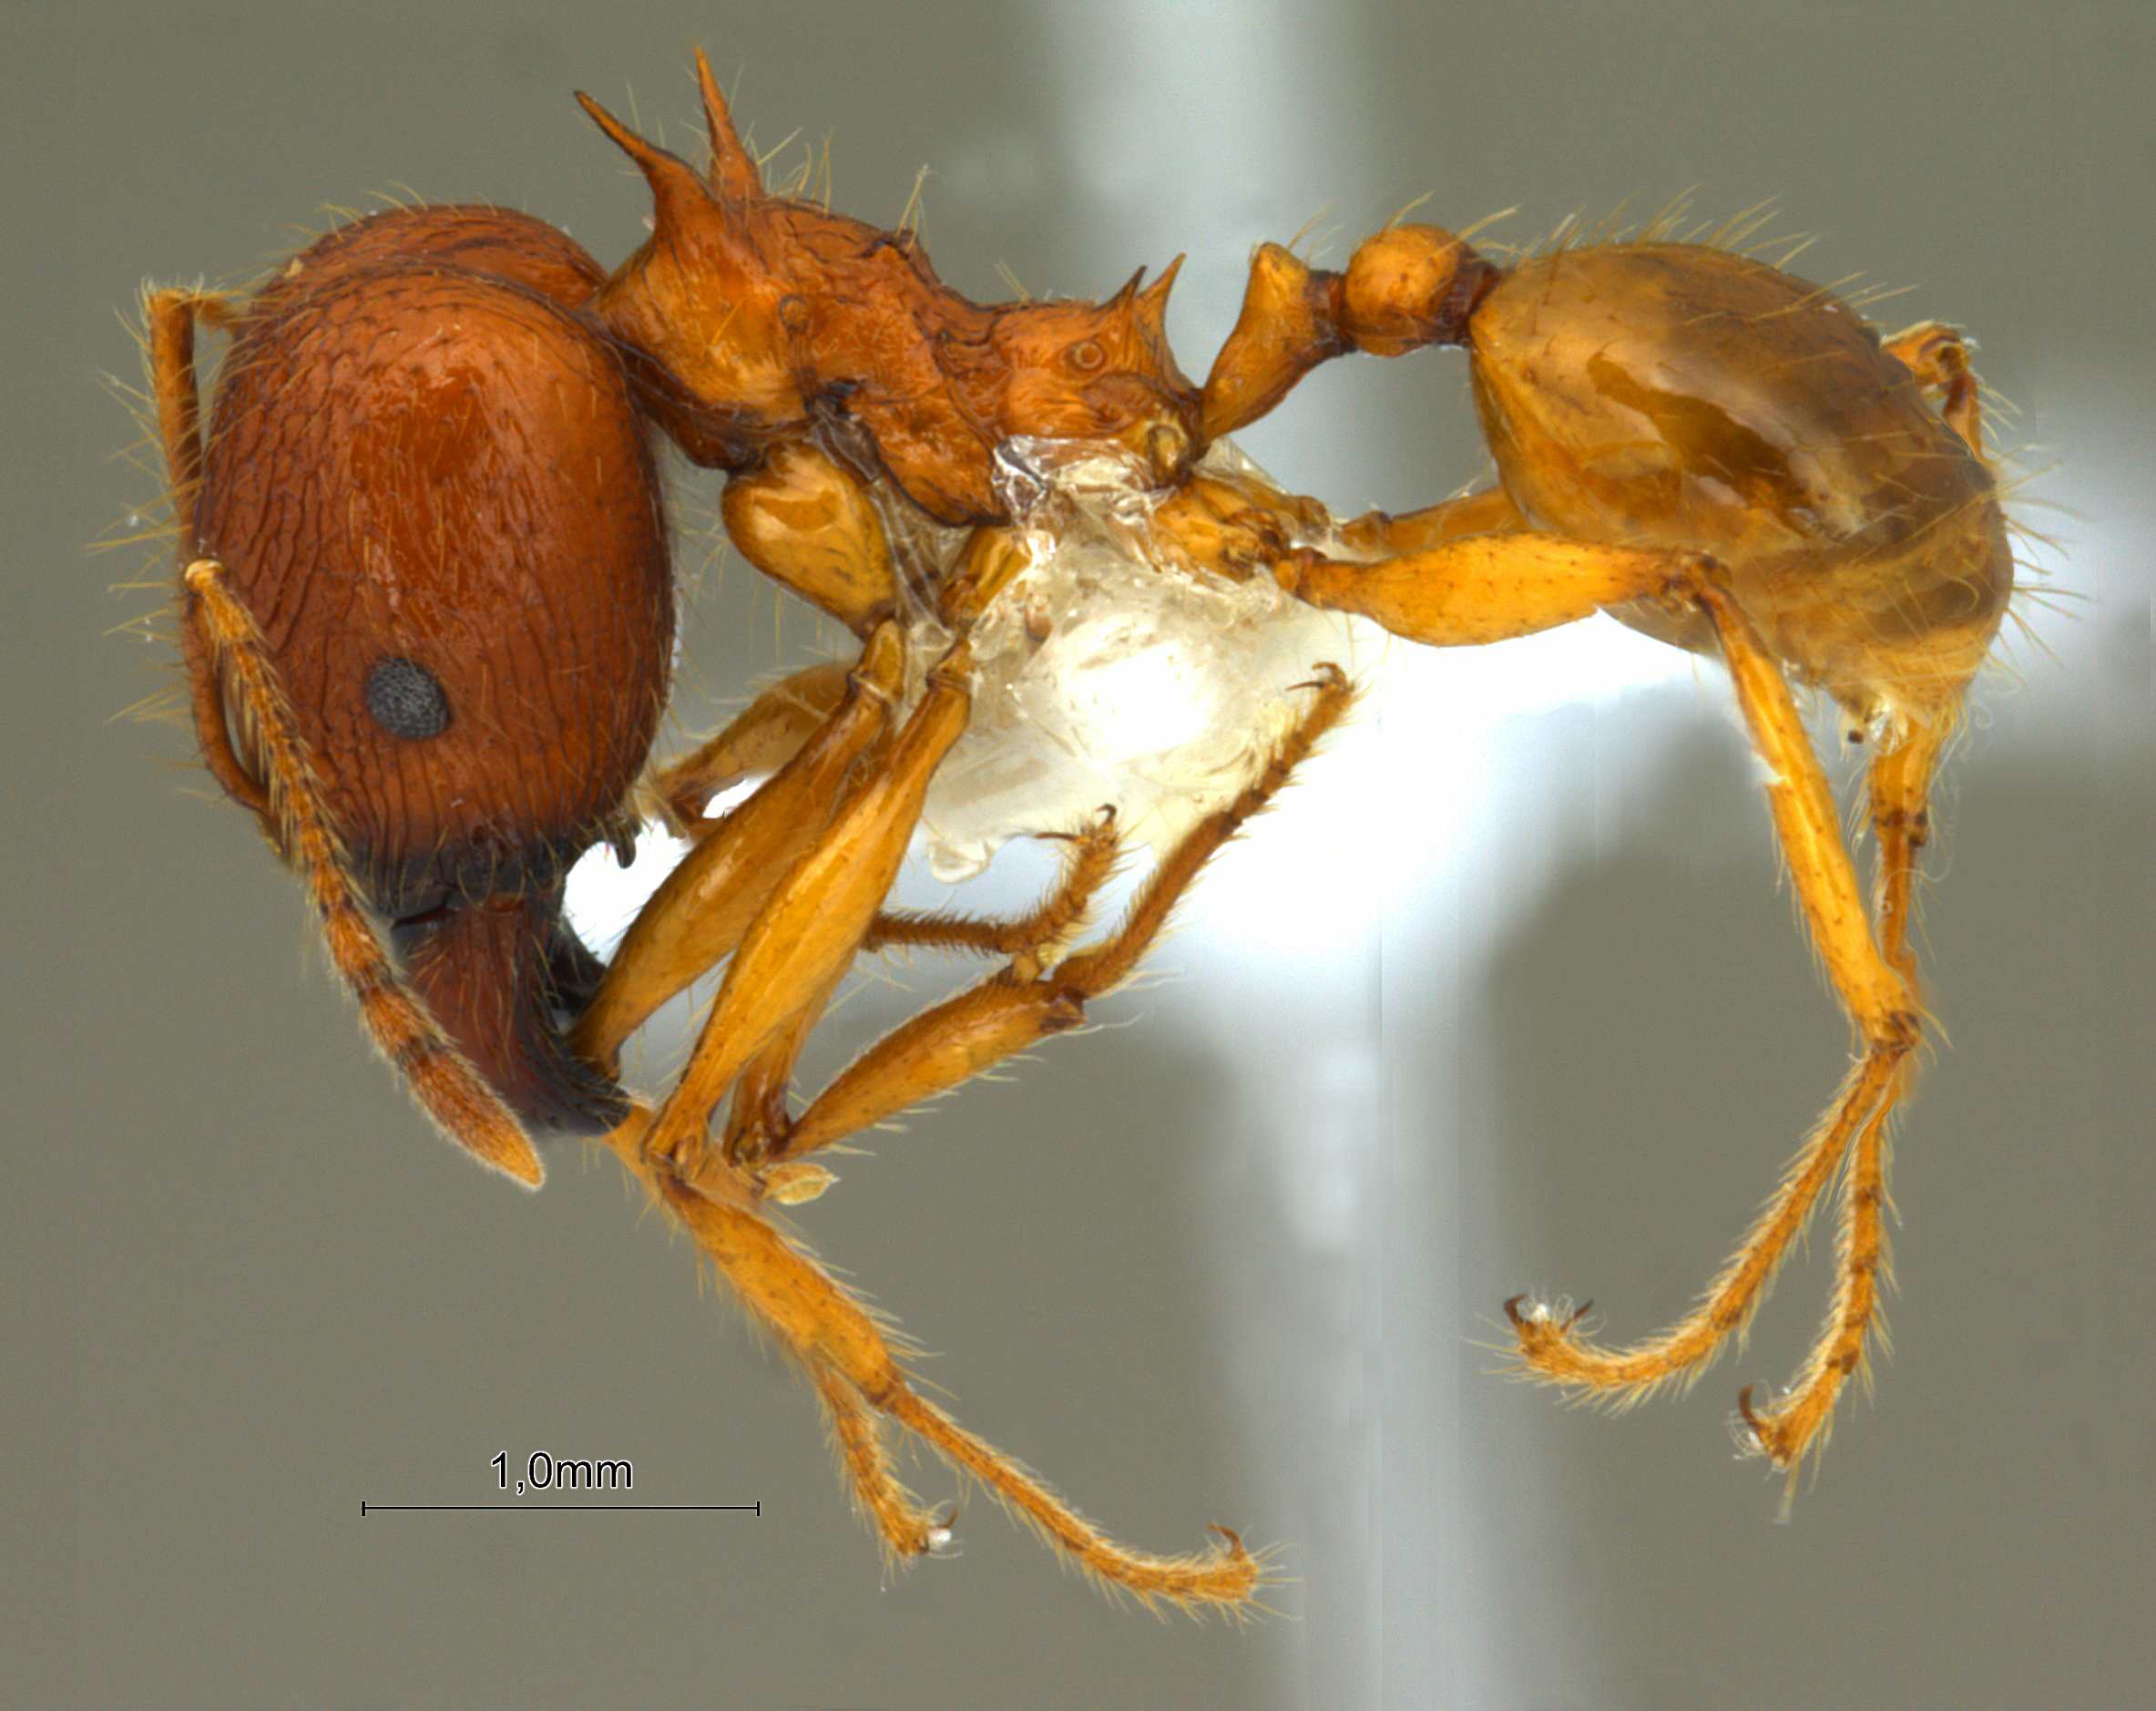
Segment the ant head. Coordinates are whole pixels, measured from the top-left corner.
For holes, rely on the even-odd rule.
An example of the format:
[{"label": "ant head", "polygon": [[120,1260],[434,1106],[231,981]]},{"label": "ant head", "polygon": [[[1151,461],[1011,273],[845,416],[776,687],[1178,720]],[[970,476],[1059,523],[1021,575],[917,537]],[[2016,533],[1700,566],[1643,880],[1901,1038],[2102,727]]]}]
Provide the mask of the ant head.
[{"label": "ant head", "polygon": [[1004,377],[996,426],[1000,435],[1111,440],[1148,458],[1164,483],[1179,478],[1199,449],[1199,394],[1176,364],[1163,325],[1167,300],[1180,264],[1180,257],[1141,291],[1142,267],[1109,302],[1013,304],[998,312],[990,339],[993,359]]}]

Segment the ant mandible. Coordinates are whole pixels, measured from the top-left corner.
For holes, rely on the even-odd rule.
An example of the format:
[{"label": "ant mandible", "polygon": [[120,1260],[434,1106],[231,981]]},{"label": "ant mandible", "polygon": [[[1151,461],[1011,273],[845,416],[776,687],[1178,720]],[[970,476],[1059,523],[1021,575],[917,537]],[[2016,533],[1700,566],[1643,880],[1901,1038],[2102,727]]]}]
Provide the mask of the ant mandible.
[{"label": "ant mandible", "polygon": [[[1860,1358],[1879,1283],[1885,1129],[1919,1032],[1907,925],[1927,784],[2004,601],[2008,569],[1962,345],[1939,327],[1882,343],[1831,295],[1719,250],[1645,241],[1544,256],[1504,272],[1436,228],[1397,225],[1367,241],[1338,275],[1261,248],[1240,320],[1201,389],[1177,369],[1162,323],[1173,268],[1105,302],[975,305],[939,282],[917,241],[767,190],[699,53],[711,163],[703,175],[579,99],[646,177],[657,208],[651,239],[611,274],[543,221],[491,209],[424,206],[380,214],[322,237],[245,300],[169,290],[148,299],[150,366],[180,538],[182,640],[205,763],[301,876],[372,1037],[448,1136],[526,1186],[542,1180],[536,1133],[600,1134],[801,1364],[830,1415],[853,1491],[889,1552],[907,1560],[948,1543],[950,1516],[925,1509],[892,1470],[879,1420],[891,1418],[976,1479],[1103,1584],[1188,1607],[1242,1607],[1266,1572],[1231,1531],[1203,1554],[1161,1558],[1120,1547],[917,1391],[877,1323],[764,1214],[829,1187],[813,1153],[1083,1020],[1086,1007],[1126,980],[1206,861],[1271,799],[1354,700],[1343,672],[1315,667],[1301,712],[1178,837],[1111,932],[1076,945],[1122,845],[1112,805],[1070,834],[1060,883],[1023,919],[904,917],[883,907],[939,763],[968,727],[977,624],[1027,570],[1029,546],[993,475],[997,447],[1022,438],[1100,443],[1140,472],[1162,574],[1272,579],[1292,596],[1436,646],[1490,641],[1604,610],[1730,663],[1809,920],[1867,1050],[1779,1196],[1699,1313],[1651,1345],[1609,1355],[1542,1310],[1512,1311],[1528,1368],[1561,1383],[1633,1393],[1695,1369],[1745,1317],[1852,1140],[1841,1298],[1794,1398],[1752,1419],[1762,1448],[1793,1466]],[[1427,511],[1347,524],[1205,454],[1331,355],[1402,352],[1465,343],[1500,485]],[[860,639],[853,669],[805,672],[639,792],[669,679],[673,597],[655,435],[726,477],[721,515],[737,549]],[[794,1063],[833,991],[863,950],[911,942],[982,953],[1004,966],[887,1036],[797,1114],[788,1100]],[[639,798],[672,804],[696,843],[602,967],[563,923],[565,875],[588,847],[628,840]],[[1882,871],[1875,939],[1781,664],[1834,695],[1881,741],[1871,800]],[[681,1079],[654,1105],[621,1090],[619,1047],[661,1004],[723,961],[727,968]],[[193,367],[198,323],[232,334],[206,437]],[[771,774],[732,814],[704,821],[693,808],[744,767]],[[887,527],[901,514],[955,546],[926,558]],[[1946,390],[1945,427],[1917,389]]]}]

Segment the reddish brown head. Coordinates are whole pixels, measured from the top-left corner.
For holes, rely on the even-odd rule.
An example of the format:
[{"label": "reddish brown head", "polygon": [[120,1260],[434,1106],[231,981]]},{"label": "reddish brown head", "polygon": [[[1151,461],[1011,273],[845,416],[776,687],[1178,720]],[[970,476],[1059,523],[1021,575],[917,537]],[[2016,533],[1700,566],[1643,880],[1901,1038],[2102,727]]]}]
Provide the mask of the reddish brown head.
[{"label": "reddish brown head", "polygon": [[1112,438],[1151,458],[1165,481],[1180,474],[1198,441],[1198,395],[1169,352],[1162,318],[1176,267],[1141,292],[1138,276],[1109,302],[977,305],[942,284],[912,233],[886,231],[805,201],[767,195],[700,51],[697,62],[712,156],[705,175],[630,131],[584,95],[584,108],[645,174],[656,202],[653,237],[598,291],[590,306],[613,333],[647,359],[656,409],[685,449],[706,463],[741,466],[771,441],[823,427],[851,446],[865,435],[886,470],[917,504],[947,523],[989,521],[1000,514],[988,480],[994,446],[1011,436]]}]

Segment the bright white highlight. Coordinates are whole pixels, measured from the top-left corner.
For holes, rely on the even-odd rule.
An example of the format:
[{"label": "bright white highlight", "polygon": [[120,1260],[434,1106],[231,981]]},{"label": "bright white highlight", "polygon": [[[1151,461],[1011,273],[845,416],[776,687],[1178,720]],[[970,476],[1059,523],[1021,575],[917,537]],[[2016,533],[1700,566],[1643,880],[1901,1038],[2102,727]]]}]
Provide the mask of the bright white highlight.
[{"label": "bright white highlight", "polygon": [[[1032,562],[974,629],[977,671],[972,723],[938,774],[923,820],[935,873],[951,882],[976,875],[1010,837],[1072,830],[1103,805],[1114,805],[1125,840],[1162,849],[1240,789],[1301,708],[1298,688],[1319,661],[1352,665],[1347,625],[1293,601],[1262,575],[1239,584],[1192,571],[1151,528],[1157,496],[1132,458],[1111,448],[1073,442],[1016,440],[998,449],[998,492],[1031,548]],[[1229,476],[1255,469],[1224,441],[1207,455],[1208,472]],[[926,658],[935,636],[922,633],[914,645]]]},{"label": "bright white highlight", "polygon": [[570,871],[564,910],[570,926],[586,946],[601,958],[610,958],[629,925],[690,846],[659,826],[646,825],[639,831],[633,866],[620,868],[610,847],[603,843],[588,851]]}]

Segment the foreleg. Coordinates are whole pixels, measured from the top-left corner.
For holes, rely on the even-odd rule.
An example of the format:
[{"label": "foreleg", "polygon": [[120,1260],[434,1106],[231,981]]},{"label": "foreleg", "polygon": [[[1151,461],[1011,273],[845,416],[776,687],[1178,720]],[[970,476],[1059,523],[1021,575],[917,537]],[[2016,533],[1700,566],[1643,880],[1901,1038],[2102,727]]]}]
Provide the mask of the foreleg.
[{"label": "foreleg", "polygon": [[896,575],[888,540],[865,482],[833,457],[803,441],[782,441],[770,448],[758,467],[730,479],[721,499],[722,517],[729,538],[751,563],[864,636],[895,610]]},{"label": "foreleg", "polygon": [[649,1141],[656,1153],[695,1176],[710,1113],[743,1070],[806,1005],[819,1002],[853,958],[894,878],[935,768],[965,729],[970,710],[966,650],[962,644],[935,667],[921,700],[872,775],[844,804],[770,896],[736,950],[688,1065],[653,1124]]},{"label": "foreleg", "polygon": [[605,1069],[615,1062],[621,1042],[665,1002],[732,952],[786,876],[828,824],[854,769],[884,742],[904,668],[904,650],[894,624],[872,633],[838,709],[807,744],[747,801],[718,823],[666,879],[633,922],[589,1005],[571,1030],[570,1044],[587,1061]]},{"label": "foreleg", "polygon": [[787,1131],[774,1136],[766,1158],[772,1162],[800,1159],[925,1100],[945,1092],[1046,1039],[1082,1025],[1088,1005],[1128,979],[1208,860],[1269,803],[1352,703],[1354,692],[1338,668],[1323,666],[1313,685],[1314,701],[1250,784],[1229,804],[1205,817],[1179,842],[1154,871],[1115,933],[1041,971],[1027,958],[899,1027],[843,1072]]},{"label": "foreleg", "polygon": [[[753,1096],[729,1139],[736,1153],[769,1113],[782,1113],[782,1084],[809,1024],[802,1012],[820,1009],[860,948],[892,884],[937,766],[966,728],[971,706],[969,647],[962,639],[938,662],[901,732],[888,748],[865,760],[861,777],[844,785],[826,823],[815,823],[797,860],[764,869],[763,885],[683,1075],[657,1116],[649,1138],[654,1150],[693,1175],[701,1168],[710,1112],[744,1071],[757,1065]],[[985,605],[1027,561],[1024,543],[1006,529],[976,529],[951,582],[938,592],[940,616],[963,637]],[[894,623],[884,622],[872,638],[871,647],[899,648]]]},{"label": "foreleg", "polygon": [[1216,1527],[1221,1542],[1201,1554],[1164,1559],[1129,1550],[1111,1541],[1010,1459],[969,1432],[915,1391],[887,1337],[853,1296],[783,1236],[742,1196],[743,1180],[730,1171],[708,1173],[701,1186],[690,1183],[647,1138],[651,1113],[642,1111],[607,1139],[624,1164],[690,1233],[755,1318],[806,1368],[833,1419],[843,1464],[863,1509],[894,1558],[913,1560],[948,1541],[948,1519],[928,1515],[893,1474],[872,1412],[896,1420],[964,1473],[979,1480],[1004,1506],[1100,1583],[1150,1603],[1162,1600],[1186,1609],[1236,1609],[1247,1603],[1265,1578],[1262,1567],[1231,1531]]}]

